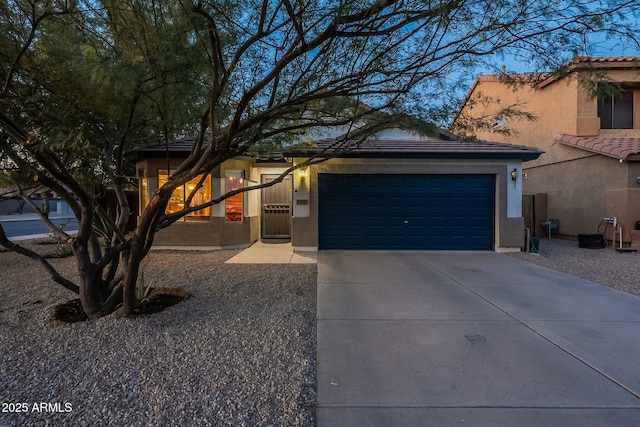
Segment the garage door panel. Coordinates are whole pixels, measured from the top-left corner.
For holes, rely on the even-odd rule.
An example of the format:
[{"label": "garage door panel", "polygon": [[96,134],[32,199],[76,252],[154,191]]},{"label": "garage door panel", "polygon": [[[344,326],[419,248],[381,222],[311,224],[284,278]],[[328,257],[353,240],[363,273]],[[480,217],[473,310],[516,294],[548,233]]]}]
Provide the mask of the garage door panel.
[{"label": "garage door panel", "polygon": [[319,245],[321,249],[335,248],[358,249],[492,249],[494,230],[494,176],[434,175],[359,175],[319,174]]}]

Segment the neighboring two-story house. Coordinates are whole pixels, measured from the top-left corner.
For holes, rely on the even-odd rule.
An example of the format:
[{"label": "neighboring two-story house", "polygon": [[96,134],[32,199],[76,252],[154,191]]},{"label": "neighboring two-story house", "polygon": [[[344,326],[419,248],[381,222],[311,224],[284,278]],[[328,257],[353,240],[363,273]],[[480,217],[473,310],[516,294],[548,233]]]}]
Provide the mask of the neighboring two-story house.
[{"label": "neighboring two-story house", "polygon": [[[524,164],[522,173],[523,195],[536,195],[538,215],[533,226],[538,235],[542,234],[541,223],[549,218],[557,219],[557,234],[567,237],[574,237],[582,233],[604,233],[608,239],[613,238],[613,225],[602,222],[605,217],[616,217],[622,229],[623,242],[640,247],[640,212],[640,57],[607,57],[599,58],[575,57],[561,74],[540,75],[528,74],[512,76],[500,75],[480,76],[474,82],[452,125],[452,129],[471,123],[473,118],[489,119],[493,127],[478,127],[474,133],[479,139],[495,140],[541,148],[546,152],[538,159]],[[535,115],[535,120],[516,118],[508,113],[511,106]],[[500,136],[494,131],[509,129],[514,132]]]}]

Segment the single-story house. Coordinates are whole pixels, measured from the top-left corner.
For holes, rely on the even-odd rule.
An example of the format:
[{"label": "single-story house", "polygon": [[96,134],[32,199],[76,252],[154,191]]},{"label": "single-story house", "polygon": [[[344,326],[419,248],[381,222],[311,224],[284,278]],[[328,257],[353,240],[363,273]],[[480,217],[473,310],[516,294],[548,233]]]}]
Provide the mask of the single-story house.
[{"label": "single-story house", "polygon": [[[155,246],[185,246],[215,248],[246,247],[258,240],[289,239],[296,250],[347,249],[508,250],[520,250],[524,240],[524,221],[522,215],[522,162],[536,159],[543,153],[540,149],[486,141],[462,142],[443,132],[431,138],[402,129],[388,129],[377,134],[354,149],[339,153],[336,157],[314,166],[298,169],[274,186],[233,196],[222,203],[187,216],[181,221],[157,233]],[[325,138],[304,149],[289,149],[280,159],[245,156],[226,161],[211,173],[195,202],[220,196],[233,189],[269,182],[294,165],[298,165],[310,156],[336,142],[335,138]],[[131,153],[136,162],[140,184],[140,206],[144,207],[155,190],[188,153],[194,139],[183,139],[172,144],[140,148]],[[194,182],[175,192],[167,211],[182,209],[185,193]]]}]

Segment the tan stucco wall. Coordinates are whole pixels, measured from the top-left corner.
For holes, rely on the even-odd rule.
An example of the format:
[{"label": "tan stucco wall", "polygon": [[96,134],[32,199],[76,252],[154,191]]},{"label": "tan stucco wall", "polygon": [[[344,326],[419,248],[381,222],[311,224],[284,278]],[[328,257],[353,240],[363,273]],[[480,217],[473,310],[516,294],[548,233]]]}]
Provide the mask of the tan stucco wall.
[{"label": "tan stucco wall", "polygon": [[[512,130],[511,135],[502,135],[486,130],[476,132],[476,136],[483,139],[537,147],[544,149],[546,153],[537,160],[526,163],[525,168],[567,160],[581,156],[580,151],[565,151],[557,153],[552,153],[558,143],[553,140],[555,135],[562,133],[578,136],[625,137],[640,137],[640,108],[634,108],[634,129],[599,129],[600,121],[597,115],[597,99],[580,85],[576,73],[536,89],[530,84],[508,85],[500,81],[480,80],[468,96],[468,100],[462,108],[462,113],[477,117],[491,117],[502,108],[513,105],[536,116],[536,120],[510,119],[501,127]],[[624,82],[640,82],[640,70],[611,70],[605,73],[610,80]],[[640,105],[640,91],[635,90],[635,98],[636,106]],[[492,102],[478,102],[485,98]]]},{"label": "tan stucco wall", "polygon": [[[609,217],[616,216],[619,223],[622,228],[623,242],[630,242],[632,239],[632,232],[635,228],[636,221],[640,221],[640,189],[622,189],[618,190],[607,190],[606,195],[606,203],[605,214]],[[613,239],[610,228],[606,237],[611,240]],[[616,235],[616,240],[619,240],[619,235]]]},{"label": "tan stucco wall", "polygon": [[[524,194],[547,193],[547,217],[559,220],[559,234],[569,236],[575,236],[580,233],[595,233],[599,224],[605,216],[608,216],[606,207],[607,191],[611,189],[625,189],[628,182],[628,163],[620,163],[614,159],[595,154],[553,164],[542,165],[526,169],[526,179],[524,179]],[[564,150],[583,151],[569,147],[563,147]],[[538,223],[546,218],[537,218]]]},{"label": "tan stucco wall", "polygon": [[318,173],[379,174],[480,174],[496,176],[496,188],[495,249],[506,248],[518,248],[522,246],[524,233],[524,220],[521,216],[514,218],[507,218],[507,202],[508,186],[510,182],[510,170],[507,163],[487,161],[416,160],[406,159],[402,160],[380,159],[334,159],[327,162],[310,168],[307,175],[309,182],[309,203],[311,216],[300,218],[294,217],[292,224],[292,244],[296,247],[318,247]]},{"label": "tan stucco wall", "polygon": [[[509,120],[504,126],[514,130],[511,136],[501,136],[489,131],[479,132],[477,136],[484,139],[543,148],[545,152],[538,160],[523,163],[523,194],[547,193],[548,197],[547,217],[559,219],[559,234],[574,237],[579,233],[596,232],[599,222],[606,216],[617,215],[611,212],[624,212],[629,219],[624,221],[622,230],[632,228],[636,221],[631,219],[637,202],[634,190],[640,188],[635,179],[640,175],[640,166],[633,158],[620,164],[617,159],[564,145],[555,141],[553,136],[563,133],[579,136],[620,137],[640,137],[640,91],[635,91],[634,129],[599,129],[600,121],[597,115],[597,100],[580,86],[576,74],[567,77],[537,89],[527,85],[510,86],[498,81],[484,81],[480,79],[468,97],[471,101],[478,93],[499,102],[492,104],[475,104],[471,110],[462,110],[476,117],[493,114],[500,108],[513,104],[537,116],[537,121]],[[616,69],[605,72],[610,80],[624,82],[640,82],[640,71]],[[536,222],[543,222],[546,218],[536,218]]]},{"label": "tan stucco wall", "polygon": [[156,235],[154,246],[193,246],[218,247],[222,248],[232,246],[247,246],[258,239],[259,217],[246,218],[243,222],[228,222],[223,218],[211,218],[211,221],[201,222],[177,222],[165,229],[159,231]]},{"label": "tan stucco wall", "polygon": [[529,121],[525,119],[508,119],[500,128],[508,128],[515,132],[511,135],[503,135],[488,131],[477,132],[477,136],[481,139],[539,147],[545,149],[553,144],[553,136],[571,125],[577,114],[578,103],[576,90],[577,84],[574,79],[566,79],[551,87],[536,89],[529,85],[510,86],[498,81],[481,81],[474,92],[469,95],[472,99],[478,96],[487,97],[494,102],[488,103],[475,103],[472,110],[464,110],[469,114],[475,117],[491,116],[501,109],[512,105],[537,117],[535,121]]}]

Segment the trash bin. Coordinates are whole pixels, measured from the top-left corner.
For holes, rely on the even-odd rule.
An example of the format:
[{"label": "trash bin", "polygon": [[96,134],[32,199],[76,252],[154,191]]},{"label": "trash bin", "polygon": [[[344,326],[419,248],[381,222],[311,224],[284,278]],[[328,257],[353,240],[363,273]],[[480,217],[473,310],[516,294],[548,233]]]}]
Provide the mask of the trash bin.
[{"label": "trash bin", "polygon": [[605,247],[604,235],[595,233],[585,233],[583,234],[578,234],[578,242],[580,248],[597,249],[601,249]]}]

